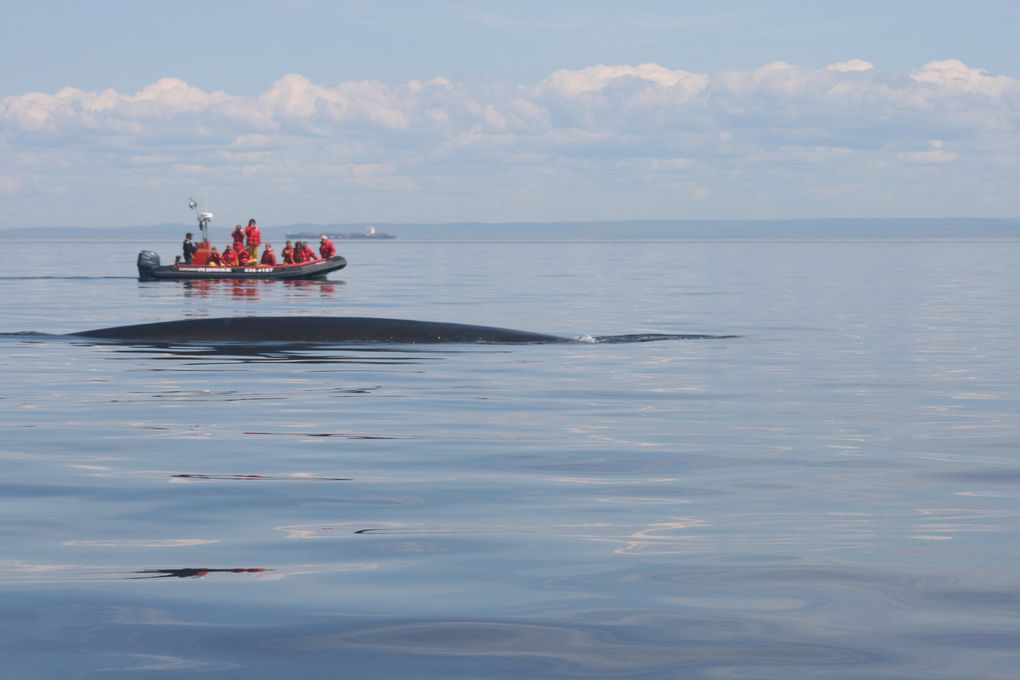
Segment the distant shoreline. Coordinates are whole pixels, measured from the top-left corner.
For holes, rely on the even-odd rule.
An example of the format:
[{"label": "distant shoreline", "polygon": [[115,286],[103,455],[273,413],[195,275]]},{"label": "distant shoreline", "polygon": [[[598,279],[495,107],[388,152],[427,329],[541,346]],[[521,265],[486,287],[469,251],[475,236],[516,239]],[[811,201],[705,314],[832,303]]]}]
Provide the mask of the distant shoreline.
[{"label": "distant shoreline", "polygon": [[[400,240],[621,240],[740,240],[779,239],[795,240],[838,239],[994,238],[999,239],[1020,238],[1020,218],[820,218],[784,220],[644,220],[482,223],[478,222],[444,223],[376,223],[380,230],[400,235]],[[81,227],[15,228],[0,229],[0,238],[8,240],[77,239],[95,238],[129,240],[143,245],[147,241],[179,240],[188,231],[197,231],[193,223],[95,228]],[[364,223],[342,224],[302,224],[263,227],[264,238],[281,240],[289,233],[327,233],[364,231]],[[212,226],[213,242],[229,240],[229,228]],[[394,242],[389,239],[364,238],[352,240]]]}]

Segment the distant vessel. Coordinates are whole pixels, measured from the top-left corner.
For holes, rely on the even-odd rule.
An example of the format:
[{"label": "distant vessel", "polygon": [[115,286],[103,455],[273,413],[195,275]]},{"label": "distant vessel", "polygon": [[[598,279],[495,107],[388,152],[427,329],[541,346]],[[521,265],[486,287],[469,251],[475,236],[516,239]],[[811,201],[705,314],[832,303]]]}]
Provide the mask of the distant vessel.
[{"label": "distant vessel", "polygon": [[[324,232],[332,239],[377,239],[382,240],[391,239],[395,239],[396,235],[378,231],[374,225],[370,225],[362,232]],[[321,236],[322,232],[302,232],[298,233],[290,233],[286,234],[286,238],[291,239],[299,239],[304,240],[317,239]]]}]

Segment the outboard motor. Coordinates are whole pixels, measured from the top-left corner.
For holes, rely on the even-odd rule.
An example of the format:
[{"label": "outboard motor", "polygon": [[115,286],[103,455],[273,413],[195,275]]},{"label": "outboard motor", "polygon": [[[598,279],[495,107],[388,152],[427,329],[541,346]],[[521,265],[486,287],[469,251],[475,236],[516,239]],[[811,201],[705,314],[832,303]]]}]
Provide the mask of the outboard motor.
[{"label": "outboard motor", "polygon": [[137,266],[139,274],[139,280],[145,281],[148,280],[153,280],[156,278],[154,274],[156,269],[160,267],[160,259],[158,253],[148,250],[144,250],[139,253],[137,260]]}]

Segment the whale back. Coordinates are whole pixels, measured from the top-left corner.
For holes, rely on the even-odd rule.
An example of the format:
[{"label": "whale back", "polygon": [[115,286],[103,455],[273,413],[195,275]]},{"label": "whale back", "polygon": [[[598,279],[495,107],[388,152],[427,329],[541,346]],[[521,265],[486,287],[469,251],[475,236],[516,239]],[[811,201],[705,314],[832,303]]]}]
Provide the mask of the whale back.
[{"label": "whale back", "polygon": [[364,317],[289,316],[285,317],[232,317],[182,320],[112,327],[84,331],[74,334],[83,337],[116,340],[162,342],[205,342],[228,341],[335,343],[339,342],[418,343],[544,343],[565,341],[557,336],[503,328],[444,322]]}]

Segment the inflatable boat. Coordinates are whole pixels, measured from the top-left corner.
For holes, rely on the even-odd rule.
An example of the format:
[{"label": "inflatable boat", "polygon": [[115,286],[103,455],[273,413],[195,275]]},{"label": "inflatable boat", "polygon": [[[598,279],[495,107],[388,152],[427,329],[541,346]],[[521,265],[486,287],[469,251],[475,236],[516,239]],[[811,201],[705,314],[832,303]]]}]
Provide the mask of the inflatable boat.
[{"label": "inflatable boat", "polygon": [[277,279],[286,280],[318,278],[345,267],[347,263],[345,258],[338,255],[330,258],[295,264],[227,266],[217,266],[206,264],[186,264],[178,262],[171,265],[161,265],[159,255],[152,251],[144,250],[139,253],[137,263],[140,281],[196,279],[223,279],[227,280],[246,279]]},{"label": "inflatable boat", "polygon": [[190,262],[183,262],[180,257],[176,258],[174,264],[162,265],[158,254],[149,250],[142,250],[136,259],[140,281],[196,279],[222,279],[226,280],[249,279],[270,279],[291,280],[321,278],[348,265],[346,259],[338,255],[323,259],[315,259],[299,263],[267,265],[257,264],[235,265],[222,265],[213,263],[215,256],[211,247],[208,232],[213,216],[212,212],[198,212],[197,203],[189,199],[189,207],[195,209],[202,238],[195,251]]}]

